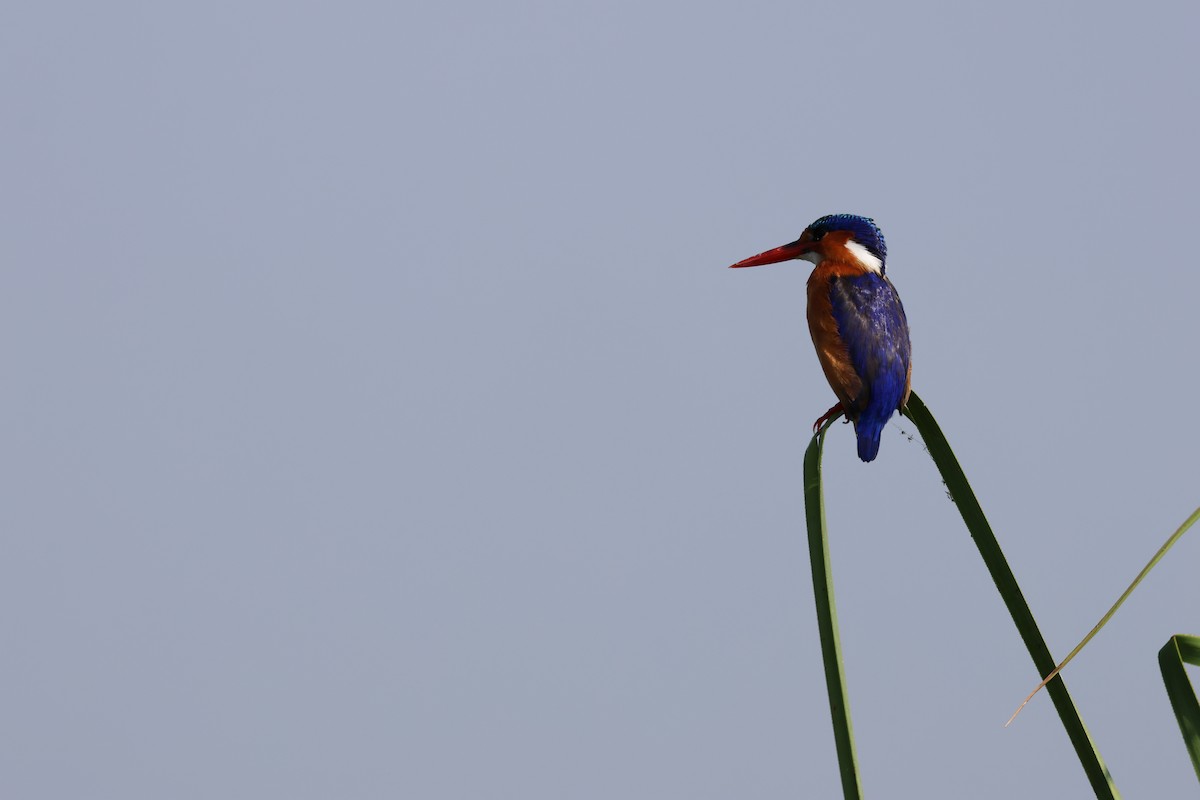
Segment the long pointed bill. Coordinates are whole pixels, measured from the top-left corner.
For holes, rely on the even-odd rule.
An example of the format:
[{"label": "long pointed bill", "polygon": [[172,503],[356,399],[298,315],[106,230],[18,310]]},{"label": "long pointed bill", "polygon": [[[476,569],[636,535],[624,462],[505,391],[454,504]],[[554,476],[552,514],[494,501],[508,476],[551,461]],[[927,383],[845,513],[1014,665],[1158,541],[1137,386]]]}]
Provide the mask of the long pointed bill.
[{"label": "long pointed bill", "polygon": [[789,260],[802,258],[810,249],[810,243],[799,240],[764,252],[731,265],[731,268],[739,268],[763,265]]}]

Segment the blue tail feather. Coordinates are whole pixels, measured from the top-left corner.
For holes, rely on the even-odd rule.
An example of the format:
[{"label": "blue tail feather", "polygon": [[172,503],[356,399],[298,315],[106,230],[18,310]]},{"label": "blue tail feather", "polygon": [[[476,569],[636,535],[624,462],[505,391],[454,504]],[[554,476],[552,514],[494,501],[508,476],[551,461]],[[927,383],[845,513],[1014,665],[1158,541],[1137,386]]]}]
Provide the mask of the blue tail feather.
[{"label": "blue tail feather", "polygon": [[872,462],[876,457],[880,448],[882,431],[887,418],[881,420],[876,418],[869,419],[864,415],[856,425],[858,455],[863,462]]}]

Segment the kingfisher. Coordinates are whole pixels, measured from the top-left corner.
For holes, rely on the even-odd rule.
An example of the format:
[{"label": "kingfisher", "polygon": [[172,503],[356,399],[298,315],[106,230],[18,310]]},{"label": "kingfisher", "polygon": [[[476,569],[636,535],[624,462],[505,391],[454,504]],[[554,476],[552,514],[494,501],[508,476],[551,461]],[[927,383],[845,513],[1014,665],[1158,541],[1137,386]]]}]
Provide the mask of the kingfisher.
[{"label": "kingfisher", "polygon": [[839,402],[814,423],[814,432],[841,412],[855,425],[858,456],[866,463],[877,458],[883,428],[894,412],[906,406],[911,387],[911,341],[906,317],[899,295],[886,274],[886,246],[883,234],[872,218],[851,214],[825,215],[808,226],[797,240],[732,264],[733,268],[751,267],[794,259],[807,260],[816,265],[807,282],[807,319],[812,338],[822,369]]}]

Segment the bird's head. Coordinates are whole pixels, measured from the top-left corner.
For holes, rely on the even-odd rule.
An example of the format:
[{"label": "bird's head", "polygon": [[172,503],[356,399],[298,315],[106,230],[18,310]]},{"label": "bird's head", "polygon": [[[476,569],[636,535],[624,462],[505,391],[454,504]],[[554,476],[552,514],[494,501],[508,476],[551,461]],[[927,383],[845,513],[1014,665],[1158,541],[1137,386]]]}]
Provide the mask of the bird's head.
[{"label": "bird's head", "polygon": [[885,270],[886,246],[882,232],[871,218],[850,214],[832,214],[820,218],[808,226],[796,241],[761,253],[732,265],[736,268],[756,266],[794,259],[802,259],[818,264],[827,259],[858,266],[867,271],[883,274]]}]

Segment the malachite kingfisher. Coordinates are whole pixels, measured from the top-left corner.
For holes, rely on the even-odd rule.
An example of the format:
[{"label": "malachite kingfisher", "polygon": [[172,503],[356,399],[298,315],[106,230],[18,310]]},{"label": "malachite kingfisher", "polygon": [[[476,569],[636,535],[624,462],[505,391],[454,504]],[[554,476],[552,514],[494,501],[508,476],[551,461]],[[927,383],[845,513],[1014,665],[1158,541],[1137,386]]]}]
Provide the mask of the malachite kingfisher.
[{"label": "malachite kingfisher", "polygon": [[850,214],[835,214],[822,217],[808,226],[797,240],[733,264],[736,269],[795,259],[807,260],[816,265],[807,282],[807,315],[810,332],[822,369],[839,402],[814,424],[814,430],[841,412],[855,425],[859,457],[866,463],[877,458],[883,428],[894,412],[906,406],[911,386],[911,341],[905,313],[898,293],[885,273],[886,247],[882,232],[871,218]]}]

